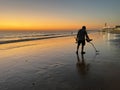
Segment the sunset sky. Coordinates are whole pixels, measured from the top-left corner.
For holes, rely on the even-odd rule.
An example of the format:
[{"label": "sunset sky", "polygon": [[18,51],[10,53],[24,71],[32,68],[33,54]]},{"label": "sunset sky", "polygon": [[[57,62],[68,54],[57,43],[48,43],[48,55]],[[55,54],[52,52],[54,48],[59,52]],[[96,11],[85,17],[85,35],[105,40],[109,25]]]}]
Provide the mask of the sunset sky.
[{"label": "sunset sky", "polygon": [[0,17],[0,30],[74,30],[80,28],[81,28],[82,25],[86,25],[88,28],[89,29],[101,29],[104,25],[105,22],[107,22],[109,26],[113,26],[118,25],[120,24],[120,0],[0,0],[0,12],[1,10]]}]

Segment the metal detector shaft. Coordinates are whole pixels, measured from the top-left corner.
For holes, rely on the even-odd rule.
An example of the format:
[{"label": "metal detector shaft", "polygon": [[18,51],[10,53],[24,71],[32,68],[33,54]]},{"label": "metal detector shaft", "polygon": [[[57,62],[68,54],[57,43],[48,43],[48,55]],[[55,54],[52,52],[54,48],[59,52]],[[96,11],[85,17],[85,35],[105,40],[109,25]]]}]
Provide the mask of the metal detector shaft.
[{"label": "metal detector shaft", "polygon": [[94,48],[97,53],[99,51],[97,50],[92,42],[89,42]]}]

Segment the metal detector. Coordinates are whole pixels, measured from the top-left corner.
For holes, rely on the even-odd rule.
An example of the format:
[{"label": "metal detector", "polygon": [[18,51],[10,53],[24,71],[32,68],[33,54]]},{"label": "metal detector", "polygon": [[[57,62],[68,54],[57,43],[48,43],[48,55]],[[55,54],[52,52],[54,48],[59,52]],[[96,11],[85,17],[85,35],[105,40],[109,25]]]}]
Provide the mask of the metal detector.
[{"label": "metal detector", "polygon": [[90,41],[92,41],[92,39],[86,39],[86,41],[90,43],[93,47],[96,53],[99,52],[96,48],[94,44]]}]

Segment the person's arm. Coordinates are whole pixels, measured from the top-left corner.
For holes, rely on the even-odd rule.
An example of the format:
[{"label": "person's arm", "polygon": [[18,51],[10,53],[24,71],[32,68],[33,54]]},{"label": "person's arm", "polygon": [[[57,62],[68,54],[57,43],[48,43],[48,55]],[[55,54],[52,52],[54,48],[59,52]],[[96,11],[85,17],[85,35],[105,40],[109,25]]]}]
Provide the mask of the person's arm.
[{"label": "person's arm", "polygon": [[87,43],[88,42],[92,41],[92,39],[90,39],[87,33],[87,31],[85,31],[86,35],[85,33],[86,39]]},{"label": "person's arm", "polygon": [[78,32],[76,36],[76,42],[78,42],[79,34],[79,29]]},{"label": "person's arm", "polygon": [[76,39],[77,38],[79,37],[79,29],[78,31]]},{"label": "person's arm", "polygon": [[89,37],[87,33],[87,31],[85,31],[85,35],[88,40],[89,38]]}]

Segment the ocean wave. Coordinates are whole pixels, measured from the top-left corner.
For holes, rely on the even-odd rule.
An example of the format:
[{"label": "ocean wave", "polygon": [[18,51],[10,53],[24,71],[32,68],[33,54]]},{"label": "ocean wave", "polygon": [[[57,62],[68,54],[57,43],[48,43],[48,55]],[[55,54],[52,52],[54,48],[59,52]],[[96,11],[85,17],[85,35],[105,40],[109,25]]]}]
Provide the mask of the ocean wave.
[{"label": "ocean wave", "polygon": [[74,35],[75,34],[70,35],[72,34],[62,35],[50,34],[52,35],[45,35],[41,36],[43,35],[37,36],[33,36],[26,38],[23,37],[19,39],[15,40],[14,39],[12,40],[13,39],[10,40],[0,41],[0,44],[4,44],[13,43],[21,42],[30,41],[37,40],[48,39],[52,38],[65,37]]},{"label": "ocean wave", "polygon": [[[75,35],[77,34],[77,31],[72,32],[68,31],[70,32],[0,32],[0,44],[7,44],[12,43],[23,42],[37,40],[47,39],[54,38],[63,37]],[[94,32],[89,30],[88,34],[92,33]]]}]

